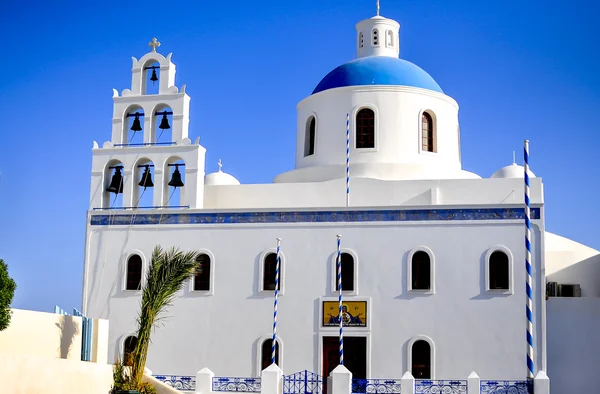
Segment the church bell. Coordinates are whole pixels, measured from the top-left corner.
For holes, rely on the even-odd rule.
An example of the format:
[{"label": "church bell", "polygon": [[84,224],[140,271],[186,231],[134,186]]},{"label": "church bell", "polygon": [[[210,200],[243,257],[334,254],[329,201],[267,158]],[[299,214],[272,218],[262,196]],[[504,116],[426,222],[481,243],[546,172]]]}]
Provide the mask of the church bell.
[{"label": "church bell", "polygon": [[153,67],[152,71],[152,75],[150,79],[153,83],[158,80],[158,78],[155,70]]},{"label": "church bell", "polygon": [[169,129],[170,127],[166,113],[163,113],[163,116],[161,122],[159,126],[159,128],[164,130],[165,129]]},{"label": "church bell", "polygon": [[139,118],[140,115],[138,111],[137,113],[136,111],[135,116],[131,129],[132,130],[135,132],[143,130],[142,129],[141,124]]},{"label": "church bell", "polygon": [[109,186],[106,190],[108,192],[117,194],[122,193],[123,193],[123,178],[121,174],[121,167],[115,167],[115,172],[112,178],[111,182]]},{"label": "church bell", "polygon": [[145,190],[148,187],[153,187],[154,185],[152,180],[150,171],[149,166],[145,166],[145,169],[140,182],[139,181],[138,185],[144,187]]},{"label": "church bell", "polygon": [[183,187],[184,185],[181,178],[181,172],[180,174],[177,164],[174,173],[173,171],[172,177],[168,184],[170,186],[172,186],[176,188],[179,187]]}]

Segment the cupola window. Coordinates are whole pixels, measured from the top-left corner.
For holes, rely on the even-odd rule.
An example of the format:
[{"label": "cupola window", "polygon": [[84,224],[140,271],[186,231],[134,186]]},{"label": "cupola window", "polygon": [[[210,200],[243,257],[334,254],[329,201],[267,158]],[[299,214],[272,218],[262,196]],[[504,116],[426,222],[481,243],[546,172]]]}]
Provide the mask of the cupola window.
[{"label": "cupola window", "polygon": [[356,118],[356,149],[365,148],[375,148],[375,116],[374,111],[368,108],[363,108],[357,113]]},{"label": "cupola window", "polygon": [[200,254],[197,259],[197,261],[199,264],[198,269],[194,277],[194,291],[210,291],[210,280],[211,262],[210,257],[206,254]]},{"label": "cupola window", "polygon": [[393,31],[391,30],[387,30],[386,33],[386,47],[390,47],[392,48],[394,47],[393,36]]},{"label": "cupola window", "polygon": [[[263,290],[275,290],[276,275],[276,271],[277,255],[274,253],[269,253],[264,260],[263,283]],[[278,290],[281,290],[281,275],[278,284]],[[280,268],[281,270],[281,263]]]},{"label": "cupola window", "polygon": [[[341,253],[341,267],[342,291],[354,291],[354,258],[348,253]],[[336,291],[339,291],[339,287],[336,279]],[[337,267],[336,269],[336,277],[337,279]]]},{"label": "cupola window", "polygon": [[411,364],[412,374],[415,379],[431,379],[431,348],[429,343],[424,340],[418,340],[413,343],[411,351],[412,365]]},{"label": "cupola window", "polygon": [[429,255],[424,251],[418,251],[413,255],[411,264],[411,286],[412,290],[431,290],[431,263]]},{"label": "cupola window", "polygon": [[361,32],[359,35],[359,47],[362,48],[364,47],[364,34]]},{"label": "cupola window", "polygon": [[133,355],[135,348],[137,344],[138,338],[134,336],[129,336],[125,339],[124,343],[123,356],[123,364],[126,366],[131,366],[133,363]]},{"label": "cupola window", "polygon": [[509,263],[509,258],[504,252],[500,251],[495,251],[490,255],[489,262],[489,290],[509,290],[509,274],[510,270]]},{"label": "cupola window", "polygon": [[306,125],[305,138],[304,157],[309,156],[314,154],[315,146],[316,121],[314,116],[310,116],[308,120]]},{"label": "cupola window", "polygon": [[[267,339],[263,341],[261,348],[261,371],[271,365],[272,361],[272,351],[273,339]],[[275,353],[275,364],[279,366],[279,352],[280,344],[279,340],[276,340]]]},{"label": "cupola window", "polygon": [[142,260],[140,256],[136,254],[130,256],[127,262],[126,285],[126,290],[141,290],[142,264]]},{"label": "cupola window", "polygon": [[423,112],[421,121],[422,123],[422,150],[429,152],[434,152],[434,125],[432,116],[427,112]]},{"label": "cupola window", "polygon": [[379,37],[378,33],[379,33],[378,29],[374,29],[372,32],[372,40],[373,46],[379,46]]}]

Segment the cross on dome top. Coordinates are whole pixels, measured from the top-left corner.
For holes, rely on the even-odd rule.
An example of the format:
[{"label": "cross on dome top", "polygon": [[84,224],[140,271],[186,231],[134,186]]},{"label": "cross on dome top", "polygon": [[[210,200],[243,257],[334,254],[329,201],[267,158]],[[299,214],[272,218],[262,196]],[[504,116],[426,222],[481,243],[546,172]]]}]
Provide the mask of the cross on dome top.
[{"label": "cross on dome top", "polygon": [[157,40],[158,39],[154,37],[151,42],[148,43],[148,46],[152,47],[152,52],[156,52],[156,48],[160,46],[162,44]]},{"label": "cross on dome top", "polygon": [[221,159],[219,159],[218,164],[218,171],[221,172],[222,170],[222,163]]},{"label": "cross on dome top", "polygon": [[380,1],[378,0],[376,2],[377,16],[380,16]]}]

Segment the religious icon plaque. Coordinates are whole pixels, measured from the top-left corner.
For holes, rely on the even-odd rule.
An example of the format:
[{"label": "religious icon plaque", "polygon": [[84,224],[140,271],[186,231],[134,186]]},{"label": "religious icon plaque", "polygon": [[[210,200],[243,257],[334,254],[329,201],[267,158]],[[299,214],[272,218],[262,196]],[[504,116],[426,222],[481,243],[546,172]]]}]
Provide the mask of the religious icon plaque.
[{"label": "religious icon plaque", "polygon": [[[343,327],[367,327],[367,301],[345,301],[342,303],[343,315]],[[322,323],[323,327],[339,327],[339,301],[323,301],[323,309]]]}]

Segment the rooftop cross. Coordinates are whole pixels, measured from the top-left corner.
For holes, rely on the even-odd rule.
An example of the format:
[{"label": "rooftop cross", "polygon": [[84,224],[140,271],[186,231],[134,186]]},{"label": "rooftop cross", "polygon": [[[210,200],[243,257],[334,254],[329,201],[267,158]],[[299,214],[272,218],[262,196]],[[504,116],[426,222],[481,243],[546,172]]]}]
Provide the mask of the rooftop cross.
[{"label": "rooftop cross", "polygon": [[152,47],[152,52],[156,52],[156,48],[160,46],[162,44],[156,39],[158,38],[153,38],[151,42],[148,43],[148,46]]},{"label": "rooftop cross", "polygon": [[379,0],[377,0],[376,3],[377,12],[377,16],[380,16],[380,4]]},{"label": "rooftop cross", "polygon": [[515,151],[513,151],[513,164],[516,164],[516,158]]},{"label": "rooftop cross", "polygon": [[222,163],[221,159],[219,159],[218,164],[218,171],[221,172],[222,170]]}]

